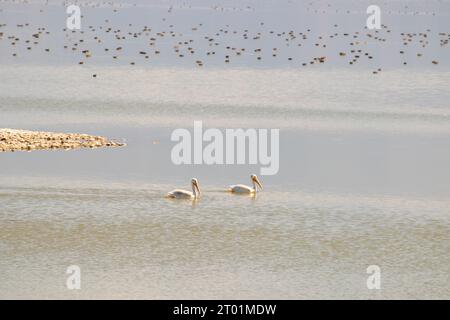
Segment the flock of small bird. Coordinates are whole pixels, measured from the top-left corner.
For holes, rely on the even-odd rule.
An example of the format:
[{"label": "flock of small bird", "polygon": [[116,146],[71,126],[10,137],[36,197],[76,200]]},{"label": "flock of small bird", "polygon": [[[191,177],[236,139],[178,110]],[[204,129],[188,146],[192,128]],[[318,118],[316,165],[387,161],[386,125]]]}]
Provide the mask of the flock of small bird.
[{"label": "flock of small bird", "polygon": [[[176,59],[189,59],[194,66],[201,67],[208,65],[213,57],[216,64],[221,58],[223,65],[230,65],[244,57],[261,65],[267,60],[283,59],[288,66],[302,68],[312,65],[324,64],[330,59],[343,61],[349,65],[354,65],[364,60],[377,61],[373,44],[389,46],[393,40],[393,29],[383,24],[381,30],[369,30],[365,26],[358,31],[342,32],[338,24],[333,25],[334,32],[318,35],[307,27],[303,30],[276,30],[272,28],[266,28],[264,22],[259,22],[258,29],[239,28],[228,23],[215,29],[205,28],[203,22],[187,27],[178,28],[174,23],[165,23],[165,30],[154,29],[149,25],[140,26],[130,23],[123,28],[117,27],[108,18],[98,24],[85,26],[80,30],[61,29],[65,40],[61,45],[65,51],[74,53],[79,65],[87,64],[96,56],[101,56],[102,59],[121,60],[130,65],[150,63],[159,56],[170,55]],[[41,46],[53,35],[45,25],[35,26],[28,23],[19,23],[13,26],[0,22],[0,45],[4,42],[9,43],[10,54],[18,59],[27,53],[39,50],[51,55],[53,48]],[[450,32],[434,32],[429,28],[418,33],[399,33],[395,41],[401,41],[401,49],[398,53],[403,65],[407,65],[412,51],[416,59],[424,59],[424,51],[430,44],[430,39],[437,36],[441,49],[449,46]],[[346,46],[345,51],[340,44],[341,50],[331,53],[327,47],[329,42],[336,40]],[[120,8],[109,2],[104,2],[104,6],[111,5],[113,14],[119,14]],[[316,55],[306,56],[300,52],[305,47]],[[25,38],[21,38],[18,32],[11,32],[11,26],[21,30]],[[437,65],[439,61],[432,57],[427,57],[430,64]],[[380,66],[371,72],[376,75],[383,70]],[[132,52],[125,47],[133,42],[132,48],[139,48]],[[170,6],[167,11],[167,15],[171,14],[174,7]],[[214,10],[224,10],[216,5],[210,8]],[[267,47],[266,43],[273,44],[271,48]],[[163,23],[167,17],[161,17]],[[248,6],[243,9],[252,10]],[[3,31],[7,26],[9,31]]]}]

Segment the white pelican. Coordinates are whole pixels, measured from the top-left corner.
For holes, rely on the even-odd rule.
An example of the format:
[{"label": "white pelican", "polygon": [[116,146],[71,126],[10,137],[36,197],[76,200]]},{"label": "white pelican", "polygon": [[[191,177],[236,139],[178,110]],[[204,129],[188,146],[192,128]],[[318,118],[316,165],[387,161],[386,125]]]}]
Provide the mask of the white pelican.
[{"label": "white pelican", "polygon": [[246,185],[239,184],[230,186],[230,191],[234,193],[245,194],[256,194],[257,192],[257,187],[259,187],[262,191],[263,189],[263,188],[258,178],[255,174],[253,174],[249,177],[251,177],[253,188]]},{"label": "white pelican", "polygon": [[199,186],[198,181],[195,177],[191,181],[192,191],[193,192],[181,189],[177,189],[170,191],[167,195],[167,197],[171,198],[180,199],[197,199],[200,195],[200,190]]}]

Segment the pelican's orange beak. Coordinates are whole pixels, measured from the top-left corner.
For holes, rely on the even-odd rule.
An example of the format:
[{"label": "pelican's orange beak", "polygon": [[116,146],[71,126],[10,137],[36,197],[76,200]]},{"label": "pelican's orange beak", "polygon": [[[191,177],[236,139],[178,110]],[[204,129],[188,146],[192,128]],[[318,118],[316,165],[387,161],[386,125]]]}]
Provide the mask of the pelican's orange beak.
[{"label": "pelican's orange beak", "polygon": [[258,178],[258,177],[255,176],[253,179],[255,183],[259,186],[262,191],[263,189],[263,188]]},{"label": "pelican's orange beak", "polygon": [[194,185],[198,192],[199,197],[201,193],[198,182],[195,182]]}]

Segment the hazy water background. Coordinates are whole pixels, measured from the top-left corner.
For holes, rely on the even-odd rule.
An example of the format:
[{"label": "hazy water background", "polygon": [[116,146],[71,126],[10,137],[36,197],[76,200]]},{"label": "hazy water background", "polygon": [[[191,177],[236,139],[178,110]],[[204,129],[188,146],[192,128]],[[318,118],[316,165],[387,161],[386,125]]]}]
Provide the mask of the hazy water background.
[{"label": "hazy water background", "polygon": [[[218,58],[199,70],[190,60],[180,61],[168,55],[131,67],[133,42],[127,42],[125,57],[115,65],[96,51],[91,64],[75,66],[80,57],[65,54],[61,47],[60,5],[45,7],[43,15],[37,15],[35,6],[1,3],[0,18],[10,26],[30,20],[37,25],[48,25],[52,33],[43,43],[53,49],[51,59],[42,52],[20,51],[19,61],[12,58],[7,43],[0,41],[0,127],[92,133],[127,140],[127,148],[50,152],[0,154],[0,298],[448,298],[450,294],[449,278],[450,214],[450,125],[448,49],[438,47],[436,38],[426,50],[427,59],[440,59],[437,69],[411,58],[409,68],[402,67],[394,46],[378,48],[380,59],[350,68],[337,58],[322,66],[300,70],[282,59],[260,65],[250,56],[225,67]],[[256,198],[233,197],[221,190],[230,183],[248,183],[248,174],[259,171],[259,166],[172,166],[170,134],[175,127],[192,128],[193,120],[203,120],[205,127],[280,128],[280,174],[261,178],[266,190]],[[336,4],[343,9],[351,7],[352,14],[321,13],[301,2],[225,2],[228,10],[212,10],[202,1],[192,7],[175,9],[168,21],[161,22],[161,14],[167,11],[167,3],[155,2],[150,6],[119,8],[120,17],[110,23],[126,26],[131,16],[136,25],[143,21],[163,29],[174,20],[183,31],[201,21],[212,30],[229,23],[257,31],[261,21],[285,31],[292,26],[327,33],[336,21],[347,30],[362,30],[360,18],[367,2],[343,1]],[[388,6],[393,12],[386,18],[395,31],[420,32],[428,28],[449,32],[448,1],[394,1]],[[197,203],[169,201],[162,196],[174,187],[187,187],[192,176],[199,178],[205,195]],[[74,263],[82,268],[82,291],[67,291],[65,269]],[[367,265],[378,264],[382,270],[382,291],[366,290]],[[87,8],[86,19],[93,23],[112,15],[109,8]],[[401,13],[405,3],[424,14],[417,16]],[[346,44],[338,42],[328,48],[330,56]],[[382,65],[384,71],[375,77],[370,71]],[[306,48],[298,54],[308,56],[315,53]],[[291,5],[298,7],[302,20],[293,12]],[[316,7],[328,10],[325,2],[317,2]],[[262,46],[274,46],[268,39]],[[245,9],[247,4],[257,9]]]}]

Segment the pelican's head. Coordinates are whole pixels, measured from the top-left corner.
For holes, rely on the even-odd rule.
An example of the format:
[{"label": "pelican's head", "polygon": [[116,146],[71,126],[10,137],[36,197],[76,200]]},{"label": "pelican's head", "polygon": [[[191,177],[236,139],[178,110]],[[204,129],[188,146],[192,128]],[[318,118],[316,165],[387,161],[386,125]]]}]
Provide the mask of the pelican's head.
[{"label": "pelican's head", "polygon": [[253,174],[249,177],[251,177],[251,180],[259,186],[262,191],[263,189],[263,188],[258,178],[255,174]]},{"label": "pelican's head", "polygon": [[198,194],[199,196],[201,192],[200,191],[198,180],[199,179],[193,178],[192,177],[191,183],[194,189],[195,187],[198,192]]}]

